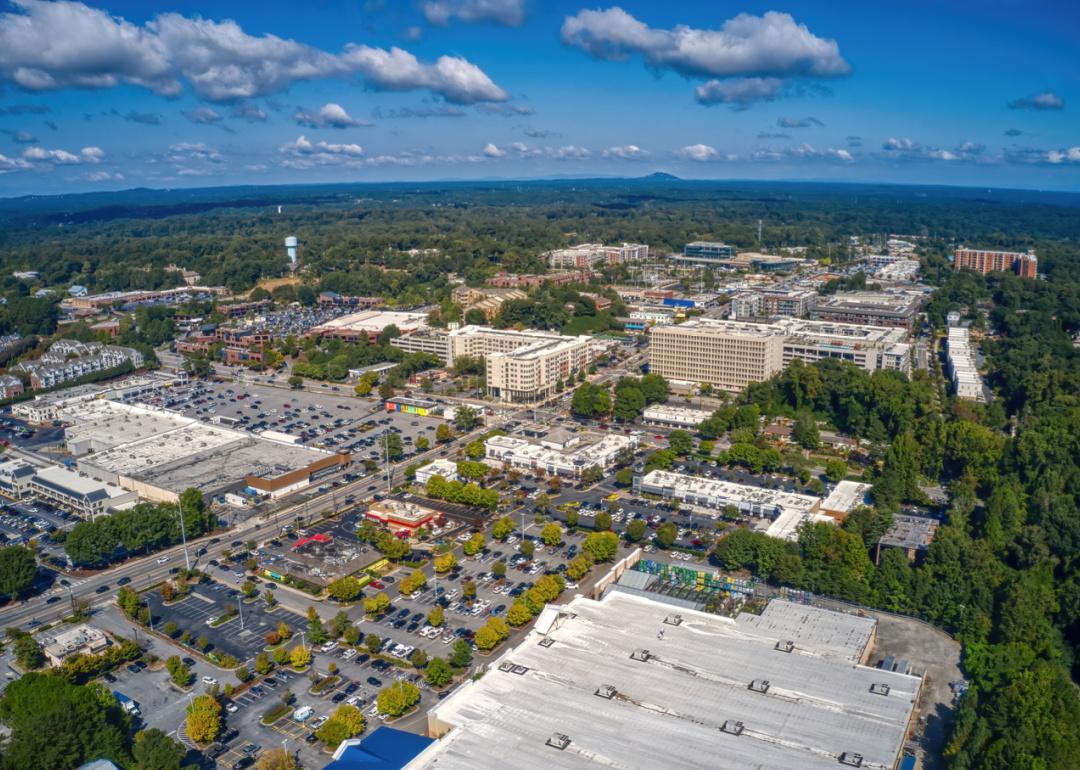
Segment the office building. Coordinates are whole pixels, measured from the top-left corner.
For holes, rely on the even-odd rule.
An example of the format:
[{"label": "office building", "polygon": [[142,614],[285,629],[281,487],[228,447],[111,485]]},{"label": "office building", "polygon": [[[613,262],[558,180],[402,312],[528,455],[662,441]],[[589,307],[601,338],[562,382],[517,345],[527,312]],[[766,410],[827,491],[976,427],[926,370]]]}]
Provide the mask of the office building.
[{"label": "office building", "polygon": [[459,480],[456,462],[443,458],[439,458],[417,469],[415,476],[415,482],[417,485],[424,486],[435,476],[439,476],[448,481]]},{"label": "office building", "polygon": [[22,499],[29,491],[31,482],[36,472],[35,468],[23,459],[11,459],[0,462],[0,493],[11,499]]},{"label": "office building", "polygon": [[986,401],[985,390],[979,373],[974,349],[971,343],[969,328],[950,325],[946,341],[947,363],[948,372],[954,391],[958,398],[982,402]]},{"label": "office building", "polygon": [[875,563],[879,564],[882,550],[889,548],[897,548],[905,554],[910,562],[919,562],[933,541],[940,523],[935,519],[920,516],[896,515],[888,530],[881,536],[875,550]]},{"label": "office building", "polygon": [[428,734],[438,738],[404,766],[406,770],[472,770],[498,767],[507,770],[594,770],[599,767],[677,770],[833,770],[844,767],[894,768],[899,762],[921,688],[920,677],[864,666],[877,632],[874,619],[773,600],[760,616],[742,612],[734,619],[675,606],[659,596],[628,593],[615,586],[599,601],[579,595],[565,605],[548,606],[519,644],[491,660],[484,675],[465,683],[428,711]]},{"label": "office building", "polygon": [[1025,253],[990,250],[969,249],[961,246],[954,251],[954,270],[970,270],[984,274],[992,272],[1013,272],[1021,277],[1030,278],[1037,278],[1038,262],[1036,255],[1030,251]]},{"label": "office building", "polygon": [[699,241],[684,244],[683,257],[708,261],[725,260],[734,258],[736,253],[734,246],[719,242],[712,242]]},{"label": "office building", "polygon": [[114,484],[99,480],[89,475],[57,466],[49,466],[36,471],[29,484],[28,492],[41,500],[93,522],[99,516],[109,514],[114,510],[133,506],[139,500],[137,495]]},{"label": "office building", "polygon": [[924,300],[924,295],[916,292],[889,293],[867,291],[838,294],[816,298],[810,311],[810,317],[815,320],[854,324],[905,328],[910,331],[913,327]]},{"label": "office building", "polygon": [[451,358],[449,333],[445,330],[434,328],[417,330],[411,334],[391,339],[390,345],[409,353],[422,352],[435,356],[443,362],[447,362]]},{"label": "office building", "polygon": [[616,246],[608,246],[597,243],[585,243],[573,247],[554,250],[543,254],[552,269],[570,269],[587,270],[607,265],[614,265],[646,260],[648,257],[649,249],[647,245],[626,243]]},{"label": "office building", "polygon": [[642,419],[645,423],[680,428],[695,429],[704,421],[710,417],[711,413],[707,411],[663,404],[652,404],[645,408],[642,415]]},{"label": "office building", "polygon": [[514,468],[528,472],[541,471],[546,474],[575,479],[580,477],[587,468],[595,467],[604,470],[615,464],[617,458],[622,451],[636,449],[639,443],[638,435],[574,433],[563,430],[554,430],[535,442],[511,436],[493,436],[485,441],[485,458],[489,463],[508,464]]},{"label": "office building", "polygon": [[786,319],[764,324],[709,318],[696,318],[680,325],[655,327],[650,330],[650,366],[652,371],[669,379],[694,383],[707,383],[724,390],[739,391],[749,383],[764,381],[796,359],[811,362],[830,358],[849,361],[867,370],[892,369],[910,372],[910,345],[906,343],[907,335],[904,329]]}]

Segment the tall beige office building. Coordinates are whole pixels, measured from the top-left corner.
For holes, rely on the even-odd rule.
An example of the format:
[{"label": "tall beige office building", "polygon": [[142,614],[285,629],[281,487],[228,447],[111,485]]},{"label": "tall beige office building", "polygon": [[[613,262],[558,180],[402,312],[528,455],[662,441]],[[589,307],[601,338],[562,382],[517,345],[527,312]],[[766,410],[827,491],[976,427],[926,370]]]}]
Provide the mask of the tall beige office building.
[{"label": "tall beige office building", "polygon": [[679,325],[653,327],[650,334],[650,371],[669,379],[708,384],[727,391],[738,391],[750,383],[764,380],[783,368],[783,332],[769,325],[698,319]]},{"label": "tall beige office building", "polygon": [[766,380],[793,360],[811,362],[827,359],[847,361],[867,370],[892,369],[908,373],[910,369],[910,347],[905,329],[789,319],[763,324],[716,319],[699,318],[680,325],[653,327],[651,331],[650,370],[669,379],[700,384],[705,383],[726,391],[739,391],[750,383]]}]

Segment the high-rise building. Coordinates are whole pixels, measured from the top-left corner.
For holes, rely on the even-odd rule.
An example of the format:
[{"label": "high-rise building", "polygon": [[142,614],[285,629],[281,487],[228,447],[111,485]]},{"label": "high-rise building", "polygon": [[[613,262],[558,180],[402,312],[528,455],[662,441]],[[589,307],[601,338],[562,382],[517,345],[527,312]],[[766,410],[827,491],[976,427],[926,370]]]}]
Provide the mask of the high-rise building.
[{"label": "high-rise building", "polygon": [[992,272],[1013,272],[1022,277],[1034,279],[1037,275],[1038,261],[1036,255],[1030,251],[1025,253],[988,250],[969,249],[961,246],[954,252],[954,270],[970,270],[984,274]]},{"label": "high-rise building", "polygon": [[848,361],[866,370],[891,369],[910,372],[910,347],[905,329],[787,319],[765,324],[706,318],[698,318],[679,325],[651,329],[650,370],[669,379],[697,383],[708,383],[723,390],[738,391],[750,383],[766,380],[795,360],[811,362],[827,359]]}]

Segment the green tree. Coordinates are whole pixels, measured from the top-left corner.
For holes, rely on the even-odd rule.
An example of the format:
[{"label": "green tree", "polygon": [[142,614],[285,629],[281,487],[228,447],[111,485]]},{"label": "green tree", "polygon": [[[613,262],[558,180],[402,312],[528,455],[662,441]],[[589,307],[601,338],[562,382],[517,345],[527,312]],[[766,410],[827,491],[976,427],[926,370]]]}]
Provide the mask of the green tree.
[{"label": "green tree", "polygon": [[530,540],[522,540],[519,544],[519,552],[528,559],[532,559],[535,553],[535,543]]},{"label": "green tree", "polygon": [[449,659],[449,663],[456,668],[464,668],[470,665],[472,658],[472,652],[470,644],[466,640],[458,639],[453,643]]},{"label": "green tree", "polygon": [[373,655],[378,653],[382,645],[382,641],[380,637],[375,634],[368,634],[365,638],[365,646],[369,653]]},{"label": "green tree", "polygon": [[477,532],[470,537],[463,545],[463,553],[467,556],[472,556],[482,551],[486,544],[486,540],[482,532]]},{"label": "green tree", "polygon": [[16,545],[0,548],[0,594],[15,598],[30,587],[36,575],[37,569],[36,561],[33,552],[23,546]]},{"label": "green tree", "polygon": [[209,695],[202,695],[195,698],[187,708],[186,733],[191,740],[198,744],[206,744],[212,742],[220,732],[221,726],[221,706],[215,698]]},{"label": "green tree", "polygon": [[491,571],[495,578],[500,579],[505,577],[507,570],[507,566],[506,562],[500,560],[493,563]]},{"label": "green tree", "polygon": [[367,615],[375,616],[383,614],[389,608],[390,604],[389,596],[385,593],[381,591],[372,597],[365,598],[363,602],[364,610]]},{"label": "green tree", "polygon": [[629,487],[633,485],[634,471],[630,468],[622,468],[615,473],[615,480],[616,484],[621,487]]},{"label": "green tree", "polygon": [[611,410],[611,398],[606,388],[595,384],[586,382],[577,387],[574,391],[571,402],[571,411],[576,415],[593,418],[606,416]]},{"label": "green tree", "polygon": [[151,728],[139,732],[135,735],[132,750],[136,770],[180,770],[182,761],[186,753],[186,749],[160,729]]},{"label": "green tree", "polygon": [[263,676],[270,672],[273,667],[268,655],[264,652],[259,652],[256,656],[254,662],[254,669],[258,675]]},{"label": "green tree", "polygon": [[658,546],[662,548],[669,548],[674,544],[677,538],[678,528],[674,522],[666,522],[658,527],[655,534],[655,539]]},{"label": "green tree", "polygon": [[835,483],[841,481],[846,477],[848,470],[847,464],[844,460],[837,458],[832,458],[827,461],[825,467],[825,474],[828,479]]},{"label": "green tree", "polygon": [[634,422],[640,415],[646,405],[645,396],[637,386],[622,387],[616,386],[613,414],[614,418],[622,422]]},{"label": "green tree", "polygon": [[549,546],[553,546],[557,545],[561,542],[563,534],[562,529],[557,523],[550,523],[545,525],[541,532],[541,538],[544,543]]},{"label": "green tree", "polygon": [[379,711],[394,717],[400,716],[414,706],[420,699],[420,691],[415,685],[406,681],[398,681],[379,692],[376,698],[376,703]]},{"label": "green tree", "polygon": [[354,600],[360,596],[362,592],[362,588],[359,580],[352,576],[346,576],[333,581],[327,585],[327,591],[330,597],[341,602],[349,602]]},{"label": "green tree", "polygon": [[822,445],[816,419],[812,413],[804,410],[796,416],[792,430],[792,438],[798,445],[807,450],[816,450]]},{"label": "green tree", "polygon": [[453,422],[454,428],[461,433],[467,433],[475,429],[480,423],[480,416],[476,410],[465,406],[461,406],[456,409],[454,413]]},{"label": "green tree", "polygon": [[309,649],[305,645],[301,644],[293,647],[290,653],[290,661],[293,668],[301,670],[311,664],[312,659],[312,655]]},{"label": "green tree", "polygon": [[41,646],[30,634],[20,633],[16,638],[13,645],[15,660],[18,666],[26,672],[41,667],[46,660]]},{"label": "green tree", "polygon": [[514,524],[512,520],[509,516],[502,516],[494,524],[492,530],[492,537],[497,540],[504,541],[514,532]]},{"label": "green tree", "polygon": [[451,682],[453,677],[453,671],[447,661],[439,657],[434,657],[428,664],[424,673],[425,679],[429,685],[435,688],[439,688],[443,687]]},{"label": "green tree", "polygon": [[636,543],[641,541],[645,534],[647,527],[645,521],[641,519],[633,519],[627,524],[625,532],[627,539]]},{"label": "green tree", "polygon": [[441,627],[443,624],[445,619],[444,610],[441,605],[435,605],[429,612],[427,616],[427,621],[429,625],[436,627]]},{"label": "green tree", "polygon": [[612,526],[612,515],[605,510],[597,512],[594,518],[594,530],[600,532],[610,530]]},{"label": "green tree", "polygon": [[454,437],[451,429],[446,423],[440,423],[436,428],[436,440],[440,443],[444,443],[449,441]]},{"label": "green tree", "polygon": [[588,554],[594,562],[604,562],[614,559],[618,551],[618,537],[615,533],[608,531],[594,532],[585,537],[582,546],[582,551]]},{"label": "green tree", "polygon": [[517,627],[529,622],[533,618],[533,613],[524,601],[518,600],[513,603],[507,612],[507,622],[512,626]]},{"label": "green tree", "polygon": [[672,430],[668,436],[670,450],[678,456],[683,457],[688,455],[693,451],[694,441],[692,435],[688,432],[684,430]]}]

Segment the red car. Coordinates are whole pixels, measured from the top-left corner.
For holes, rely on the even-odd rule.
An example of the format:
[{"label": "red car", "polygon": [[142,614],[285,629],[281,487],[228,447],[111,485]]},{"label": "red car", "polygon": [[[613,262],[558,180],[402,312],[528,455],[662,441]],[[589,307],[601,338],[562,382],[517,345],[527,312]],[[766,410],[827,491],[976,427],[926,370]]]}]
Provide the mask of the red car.
[{"label": "red car", "polygon": [[377,589],[382,589],[386,587],[382,582],[377,580],[373,580],[369,585]]}]

